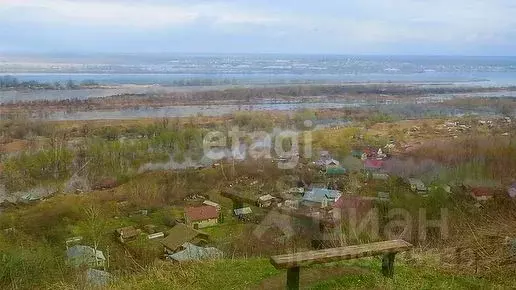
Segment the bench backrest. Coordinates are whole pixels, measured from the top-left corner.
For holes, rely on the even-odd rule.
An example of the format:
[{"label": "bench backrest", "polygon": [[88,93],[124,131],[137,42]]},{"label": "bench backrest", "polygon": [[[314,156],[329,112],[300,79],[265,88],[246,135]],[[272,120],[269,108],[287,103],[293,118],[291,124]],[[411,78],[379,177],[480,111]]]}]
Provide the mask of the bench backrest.
[{"label": "bench backrest", "polygon": [[281,269],[305,266],[316,264],[326,263],[359,258],[406,251],[412,247],[411,243],[401,240],[394,240],[390,241],[385,241],[366,244],[320,250],[303,252],[273,256],[271,257],[270,261],[277,269]]}]

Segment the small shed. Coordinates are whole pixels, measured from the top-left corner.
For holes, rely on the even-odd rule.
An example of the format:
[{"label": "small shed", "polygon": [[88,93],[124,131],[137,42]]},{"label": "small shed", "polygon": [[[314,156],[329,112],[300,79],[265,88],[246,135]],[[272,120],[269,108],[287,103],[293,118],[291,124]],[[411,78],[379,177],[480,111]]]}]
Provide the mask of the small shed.
[{"label": "small shed", "polygon": [[96,250],[90,246],[80,245],[76,245],[69,248],[66,251],[67,258],[70,264],[76,267],[79,267],[83,265],[94,268],[99,267],[104,267],[106,259],[102,251]]},{"label": "small shed", "polygon": [[246,207],[242,208],[234,209],[234,214],[239,217],[240,217],[252,214],[252,209],[249,207]]},{"label": "small shed", "polygon": [[342,167],[338,166],[333,166],[331,167],[327,167],[326,172],[325,171],[326,176],[338,176],[345,175],[346,173],[346,169]]},{"label": "small shed", "polygon": [[425,184],[419,179],[413,178],[409,178],[407,181],[410,186],[411,190],[415,192],[421,192],[419,193],[427,192],[427,188]]},{"label": "small shed", "polygon": [[276,198],[273,196],[269,194],[267,194],[259,197],[257,202],[259,207],[269,207],[272,205]]},{"label": "small shed", "polygon": [[361,150],[354,150],[351,152],[351,156],[358,159],[361,159],[363,154],[365,153]]},{"label": "small shed", "polygon": [[201,247],[194,245],[190,243],[186,243],[181,246],[182,250],[167,256],[167,258],[178,262],[185,261],[194,261],[214,259],[219,259],[223,257],[223,252],[216,248],[212,247]]},{"label": "small shed", "polygon": [[89,286],[101,288],[107,286],[112,278],[111,274],[102,270],[92,269],[91,268],[86,271],[86,280]]},{"label": "small shed", "polygon": [[155,239],[162,238],[164,237],[164,233],[163,232],[159,232],[157,233],[150,234],[146,237],[150,240]]},{"label": "small shed", "polygon": [[120,242],[123,243],[127,241],[136,239],[140,234],[142,230],[137,229],[133,226],[130,226],[126,227],[120,228],[115,231],[115,234]]},{"label": "small shed", "polygon": [[219,212],[216,207],[206,205],[198,207],[190,207],[185,209],[185,220],[187,225],[191,226],[195,229],[205,228],[212,226],[219,224],[218,223]]}]

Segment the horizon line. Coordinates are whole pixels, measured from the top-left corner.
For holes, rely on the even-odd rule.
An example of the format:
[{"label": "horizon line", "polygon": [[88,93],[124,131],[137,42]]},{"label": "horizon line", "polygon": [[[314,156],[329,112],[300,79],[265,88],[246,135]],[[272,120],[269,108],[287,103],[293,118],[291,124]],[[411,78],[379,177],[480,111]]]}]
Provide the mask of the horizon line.
[{"label": "horizon line", "polygon": [[499,58],[508,57],[516,57],[516,55],[502,55],[494,54],[490,55],[446,54],[420,54],[416,53],[412,54],[408,53],[329,53],[314,53],[308,52],[304,53],[292,52],[294,53],[282,52],[150,52],[146,51],[138,52],[65,52],[67,51],[59,52],[30,52],[0,51],[0,58],[11,57],[20,57],[29,56],[34,57],[38,56],[43,57],[71,57],[75,56],[90,57],[97,55],[100,56],[135,56],[139,55],[144,56],[172,55],[183,56],[208,56],[255,55],[268,55],[272,56],[276,55],[287,56],[329,56],[376,57],[469,57],[473,58],[486,57],[495,57]]}]

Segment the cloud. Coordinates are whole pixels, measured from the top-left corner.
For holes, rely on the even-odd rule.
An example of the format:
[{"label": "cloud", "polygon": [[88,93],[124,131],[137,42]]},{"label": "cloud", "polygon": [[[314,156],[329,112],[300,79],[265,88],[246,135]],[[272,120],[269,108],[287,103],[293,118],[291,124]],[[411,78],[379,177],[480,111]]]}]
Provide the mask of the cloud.
[{"label": "cloud", "polygon": [[107,26],[112,25],[130,27],[140,27],[144,28],[169,27],[193,23],[198,20],[208,18],[217,23],[237,24],[242,23],[265,23],[275,21],[270,15],[262,15],[248,11],[234,8],[224,3],[217,3],[199,2],[188,5],[177,3],[167,3],[163,1],[129,1],[130,3],[119,1],[99,1],[43,0],[25,1],[5,0],[0,2],[0,15],[7,17],[22,17],[28,11],[32,11],[38,22],[51,23],[64,23],[77,22],[83,25],[98,26]]},{"label": "cloud", "polygon": [[[365,53],[405,53],[409,52],[432,53],[462,53],[487,54],[493,51],[514,54],[516,31],[516,5],[510,0],[321,0],[316,2],[308,0],[257,1],[249,0],[197,0],[183,1],[147,0],[133,1],[111,0],[104,1],[98,0],[75,1],[69,0],[34,0],[30,1],[0,0],[0,38],[7,39],[11,47],[23,47],[31,43],[31,39],[63,39],[71,50],[74,46],[100,50],[128,47],[135,50],[157,50],[161,47],[186,51],[196,51],[202,48],[207,52],[229,52],[233,51],[250,52]],[[81,43],[81,41],[99,42],[95,43]]]}]

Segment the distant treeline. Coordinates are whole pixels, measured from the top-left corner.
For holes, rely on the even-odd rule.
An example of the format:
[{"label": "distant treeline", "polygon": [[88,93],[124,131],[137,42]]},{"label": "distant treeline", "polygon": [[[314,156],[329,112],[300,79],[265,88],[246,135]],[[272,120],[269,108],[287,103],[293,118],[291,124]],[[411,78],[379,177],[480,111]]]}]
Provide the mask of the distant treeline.
[{"label": "distant treeline", "polygon": [[[191,101],[233,100],[249,101],[256,98],[270,98],[272,99],[284,97],[308,97],[317,96],[340,97],[348,95],[366,95],[407,96],[421,96],[431,94],[445,94],[462,93],[487,92],[501,90],[497,88],[461,87],[426,87],[406,85],[382,84],[355,84],[333,85],[291,85],[264,87],[244,88],[240,87],[221,90],[198,91],[175,93],[169,93],[165,96],[180,99],[187,99]],[[516,87],[504,88],[509,91],[516,90]],[[157,96],[149,94],[148,97],[161,97],[162,95]]]},{"label": "distant treeline", "polygon": [[[105,97],[85,99],[47,100],[23,101],[13,101],[0,104],[3,107],[24,107],[28,109],[51,106],[79,108],[91,110],[112,107],[120,108],[121,104],[127,107],[152,106],[162,106],[182,104],[195,104],[220,101],[232,101],[240,103],[252,103],[256,100],[268,99],[273,102],[288,99],[302,98],[307,99],[318,96],[324,96],[337,100],[354,100],[358,98],[369,99],[374,96],[383,96],[396,98],[425,96],[431,94],[449,94],[483,92],[499,91],[500,88],[454,87],[422,87],[405,85],[381,84],[346,84],[344,85],[292,85],[248,88],[238,87],[200,91],[195,90],[183,92],[152,93],[140,94],[121,94]],[[508,91],[515,91],[516,87],[503,88]]]},{"label": "distant treeline", "polygon": [[47,82],[39,82],[34,80],[26,81],[21,81],[15,77],[7,75],[3,76],[0,76],[0,88],[11,89],[52,89],[56,90],[67,89],[76,89],[88,87],[94,87],[100,85],[93,80],[85,80],[79,83],[69,80],[63,83],[59,82],[55,82],[51,83]]},{"label": "distant treeline", "polygon": [[217,78],[193,78],[191,79],[187,79],[175,80],[171,82],[172,86],[180,87],[187,86],[209,86],[232,85],[299,85],[320,84],[331,83],[330,81],[312,80],[299,80],[279,79],[257,80],[242,79],[228,78],[221,79]]}]

